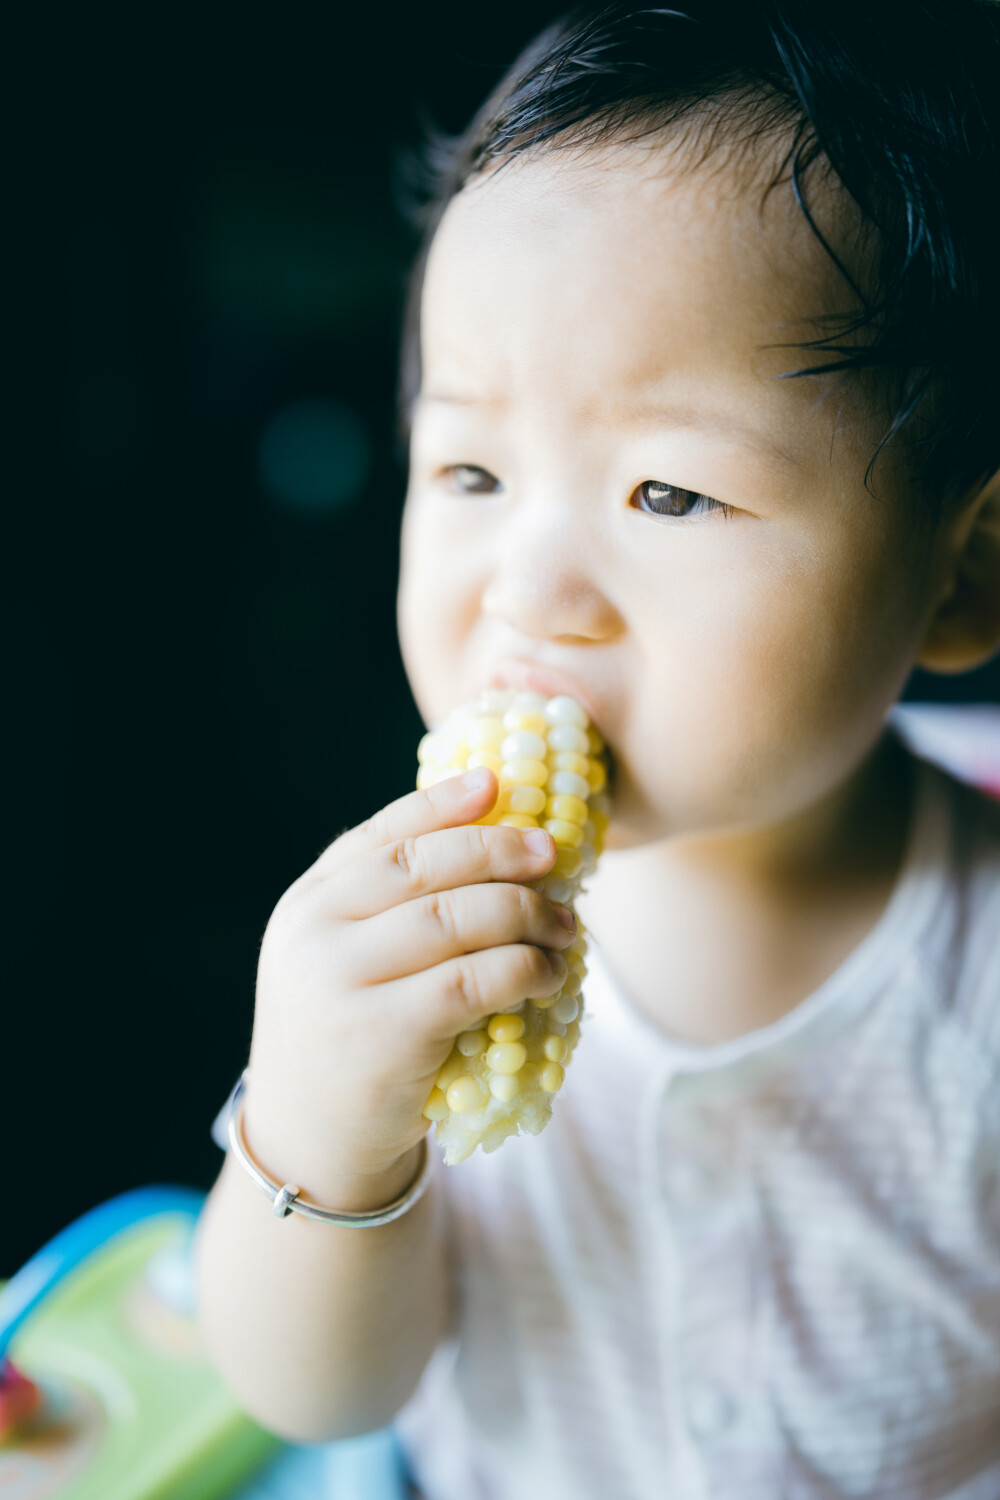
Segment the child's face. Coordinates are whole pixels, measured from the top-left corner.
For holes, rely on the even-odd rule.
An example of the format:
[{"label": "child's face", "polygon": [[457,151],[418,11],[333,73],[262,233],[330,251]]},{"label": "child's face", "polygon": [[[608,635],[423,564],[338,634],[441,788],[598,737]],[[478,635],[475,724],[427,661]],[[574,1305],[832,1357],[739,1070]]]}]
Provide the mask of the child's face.
[{"label": "child's face", "polygon": [[877,499],[864,488],[864,472],[882,429],[856,402],[822,401],[823,380],[772,378],[810,361],[801,351],[765,347],[815,336],[805,318],[844,307],[845,292],[783,183],[761,206],[760,187],[741,189],[734,172],[682,171],[668,148],[630,146],[583,158],[553,151],[468,187],[450,204],[431,249],[422,302],[423,384],[414,417],[411,478],[404,515],[398,617],[405,665],[421,712],[430,723],[489,683],[511,657],[557,669],[579,685],[616,756],[615,821],[609,845],[623,847],[665,837],[766,827],[804,810],[845,780],[871,748],[916,656],[931,609],[931,546],[919,541],[884,470],[876,473]]}]

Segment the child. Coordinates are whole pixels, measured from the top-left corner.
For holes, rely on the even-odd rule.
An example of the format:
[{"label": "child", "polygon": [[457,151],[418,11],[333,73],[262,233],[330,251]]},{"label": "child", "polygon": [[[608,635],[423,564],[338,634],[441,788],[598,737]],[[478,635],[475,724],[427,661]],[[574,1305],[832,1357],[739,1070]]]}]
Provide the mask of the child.
[{"label": "child", "polygon": [[[617,5],[578,12],[532,44],[461,139],[442,150],[406,365],[412,442],[399,591],[399,635],[415,697],[428,724],[491,683],[578,695],[608,740],[615,761],[608,849],[579,908],[592,939],[585,1028],[547,1130],[437,1173],[409,1211],[366,1232],[274,1214],[231,1152],[200,1230],[202,1316],[208,1346],[251,1413],[301,1440],[343,1437],[394,1422],[426,1500],[998,1499],[1000,1479],[1000,807],[910,753],[885,721],[913,666],[960,673],[1000,647],[1000,425],[997,421],[998,265],[986,207],[998,200],[1000,10],[979,0],[916,0],[902,13],[879,0],[692,0],[683,11]],[[275,1182],[300,1184],[309,1203],[372,1212],[407,1192],[423,1162],[424,1102],[455,1036],[494,1011],[558,989],[569,932],[548,900],[526,888],[555,858],[511,827],[470,827],[495,801],[490,772],[405,795],[335,842],[280,900],[263,942],[243,1128],[250,1157]]]}]

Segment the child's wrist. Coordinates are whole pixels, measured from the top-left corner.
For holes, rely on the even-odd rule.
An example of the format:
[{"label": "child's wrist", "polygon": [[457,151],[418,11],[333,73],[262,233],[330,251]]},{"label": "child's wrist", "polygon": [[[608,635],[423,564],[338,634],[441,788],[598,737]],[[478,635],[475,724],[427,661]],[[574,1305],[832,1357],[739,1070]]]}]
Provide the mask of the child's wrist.
[{"label": "child's wrist", "polygon": [[255,1077],[245,1099],[243,1113],[243,1138],[251,1158],[266,1175],[280,1183],[293,1182],[311,1202],[342,1212],[370,1212],[397,1199],[415,1180],[424,1158],[421,1142],[395,1157],[386,1152],[379,1156],[354,1153],[347,1141],[331,1149],[326,1133],[313,1130],[291,1114],[287,1106],[275,1108],[265,1092],[257,1099]]}]

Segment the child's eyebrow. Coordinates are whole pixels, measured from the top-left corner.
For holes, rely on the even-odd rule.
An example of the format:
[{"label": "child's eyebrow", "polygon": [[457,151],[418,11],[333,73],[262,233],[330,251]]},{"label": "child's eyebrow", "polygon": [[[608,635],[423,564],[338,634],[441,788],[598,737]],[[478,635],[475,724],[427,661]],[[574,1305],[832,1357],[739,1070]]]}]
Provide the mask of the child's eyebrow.
[{"label": "child's eyebrow", "polygon": [[[591,414],[590,420],[610,426],[613,422],[630,421],[636,425],[655,423],[736,437],[746,445],[787,465],[798,467],[801,459],[759,430],[727,412],[712,412],[699,407],[684,407],[656,402],[631,400],[626,403],[606,403],[603,411]],[[420,392],[414,403],[414,408],[432,404],[503,409],[507,404],[502,396],[444,391]]]},{"label": "child's eyebrow", "polygon": [[702,407],[686,407],[655,401],[630,400],[626,403],[608,404],[606,410],[617,421],[631,421],[637,425],[654,423],[735,437],[745,444],[787,465],[798,466],[801,460],[796,455],[755,426],[745,423],[734,413],[726,411],[713,412]]}]

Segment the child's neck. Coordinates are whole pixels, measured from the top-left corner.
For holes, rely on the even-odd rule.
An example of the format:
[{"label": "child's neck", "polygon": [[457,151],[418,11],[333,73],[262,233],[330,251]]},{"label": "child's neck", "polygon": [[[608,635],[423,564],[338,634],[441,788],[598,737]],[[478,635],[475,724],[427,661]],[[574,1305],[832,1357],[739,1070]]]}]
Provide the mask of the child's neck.
[{"label": "child's neck", "polygon": [[893,735],[886,735],[859,770],[832,794],[793,821],[750,834],[701,840],[677,839],[631,851],[609,851],[577,907],[636,1006],[664,1032],[702,1045],[720,1042],[771,1023],[801,1002],[835,971],[877,923],[885,909],[898,876],[909,825],[910,797],[909,759]]}]

